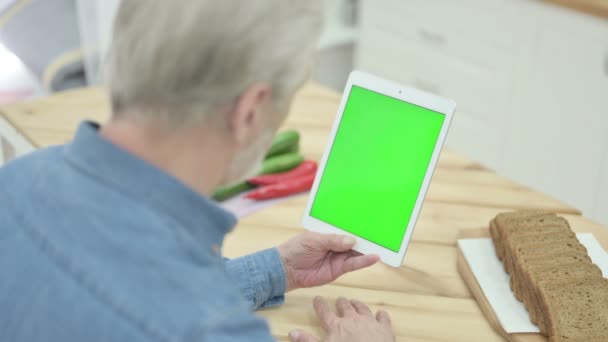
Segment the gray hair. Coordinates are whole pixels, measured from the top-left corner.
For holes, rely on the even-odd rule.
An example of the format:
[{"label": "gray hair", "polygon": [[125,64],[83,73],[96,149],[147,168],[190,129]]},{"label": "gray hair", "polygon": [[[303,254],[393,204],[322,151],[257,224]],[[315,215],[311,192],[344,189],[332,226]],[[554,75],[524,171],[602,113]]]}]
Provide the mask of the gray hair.
[{"label": "gray hair", "polygon": [[235,101],[252,84],[259,81],[268,82],[272,87],[273,99],[277,105],[288,99],[308,74],[323,22],[323,0],[123,0],[115,17],[113,36],[107,63],[107,73],[114,115],[119,115],[132,109],[149,117],[143,119],[164,120],[176,126],[202,120],[223,106]]}]

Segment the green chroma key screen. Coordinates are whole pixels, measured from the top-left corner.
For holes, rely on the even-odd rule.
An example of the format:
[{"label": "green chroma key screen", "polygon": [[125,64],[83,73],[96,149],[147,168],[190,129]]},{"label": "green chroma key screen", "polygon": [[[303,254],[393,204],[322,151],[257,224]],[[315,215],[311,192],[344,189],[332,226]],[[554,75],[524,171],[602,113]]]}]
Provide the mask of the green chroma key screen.
[{"label": "green chroma key screen", "polygon": [[400,249],[402,240],[412,215],[413,210],[445,118],[443,114],[353,85],[346,105],[311,210],[310,216],[396,252]]}]

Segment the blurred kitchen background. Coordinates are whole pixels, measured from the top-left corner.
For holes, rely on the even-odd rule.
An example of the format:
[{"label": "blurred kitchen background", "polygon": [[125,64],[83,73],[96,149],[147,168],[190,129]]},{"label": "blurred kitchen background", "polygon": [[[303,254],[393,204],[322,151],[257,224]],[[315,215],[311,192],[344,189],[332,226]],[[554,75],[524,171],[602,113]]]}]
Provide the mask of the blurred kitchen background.
[{"label": "blurred kitchen background", "polygon": [[[608,57],[608,0],[327,0],[327,25],[319,46],[319,55],[313,77],[316,81],[341,92],[348,74],[353,67],[457,100],[458,110],[448,140],[449,147],[485,164],[499,173],[578,207],[585,215],[608,225]],[[0,104],[81,86],[102,83],[101,61],[107,49],[112,18],[118,0],[0,0]]]}]

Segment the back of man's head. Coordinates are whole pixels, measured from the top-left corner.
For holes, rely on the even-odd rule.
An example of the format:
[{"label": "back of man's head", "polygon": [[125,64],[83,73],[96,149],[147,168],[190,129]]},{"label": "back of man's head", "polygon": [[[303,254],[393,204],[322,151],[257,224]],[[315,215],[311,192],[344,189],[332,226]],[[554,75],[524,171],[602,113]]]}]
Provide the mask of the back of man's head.
[{"label": "back of man's head", "polygon": [[237,99],[254,82],[267,82],[272,86],[273,101],[280,106],[289,99],[296,88],[307,76],[322,26],[323,0],[207,0],[185,1],[149,0],[123,0],[115,18],[112,43],[107,65],[107,70],[114,115],[119,116],[125,113],[140,113],[147,120],[163,120],[175,127],[201,121]]}]

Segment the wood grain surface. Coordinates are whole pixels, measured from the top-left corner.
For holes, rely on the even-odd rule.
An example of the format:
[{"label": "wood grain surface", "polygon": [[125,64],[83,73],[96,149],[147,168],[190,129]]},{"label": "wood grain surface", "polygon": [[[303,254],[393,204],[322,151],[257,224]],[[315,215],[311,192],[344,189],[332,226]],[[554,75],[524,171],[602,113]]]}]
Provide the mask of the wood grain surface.
[{"label": "wood grain surface", "polygon": [[558,5],[588,14],[589,14],[606,19],[608,19],[608,1],[604,0],[545,0],[546,2],[551,3]]},{"label": "wood grain surface", "polygon": [[473,295],[473,296],[477,301],[483,313],[492,327],[502,336],[507,340],[511,342],[547,342],[547,338],[538,333],[519,333],[515,334],[506,332],[500,324],[495,313],[490,305],[467,262],[460,248],[458,251],[458,269],[464,280],[467,284]]},{"label": "wood grain surface", "polygon": [[[577,209],[548,196],[511,181],[454,151],[444,149],[403,264],[399,269],[378,264],[368,269],[346,275],[330,285],[316,288],[296,290],[287,294],[285,304],[278,308],[260,311],[259,314],[267,318],[275,337],[281,341],[288,341],[287,333],[294,328],[304,328],[321,334],[318,321],[313,313],[311,302],[314,296],[321,295],[333,299],[340,295],[360,299],[375,308],[384,308],[391,314],[398,341],[499,341],[504,340],[488,322],[457,269],[458,252],[456,242],[460,230],[469,228],[482,229],[499,212],[522,208],[542,208],[564,213],[575,229],[590,229],[604,233],[605,228],[582,217]],[[79,122],[85,118],[102,122],[108,118],[108,105],[105,91],[99,87],[72,91],[33,101],[0,107],[0,113],[10,122],[37,148],[69,142]],[[235,257],[279,244],[302,230],[300,223],[307,197],[300,196],[261,211],[240,221],[236,229],[227,237],[223,252],[228,257]],[[317,84],[309,83],[303,88],[294,101],[290,115],[283,127],[297,129],[302,133],[302,152],[307,158],[319,160],[322,156],[339,103],[340,95]]]}]

